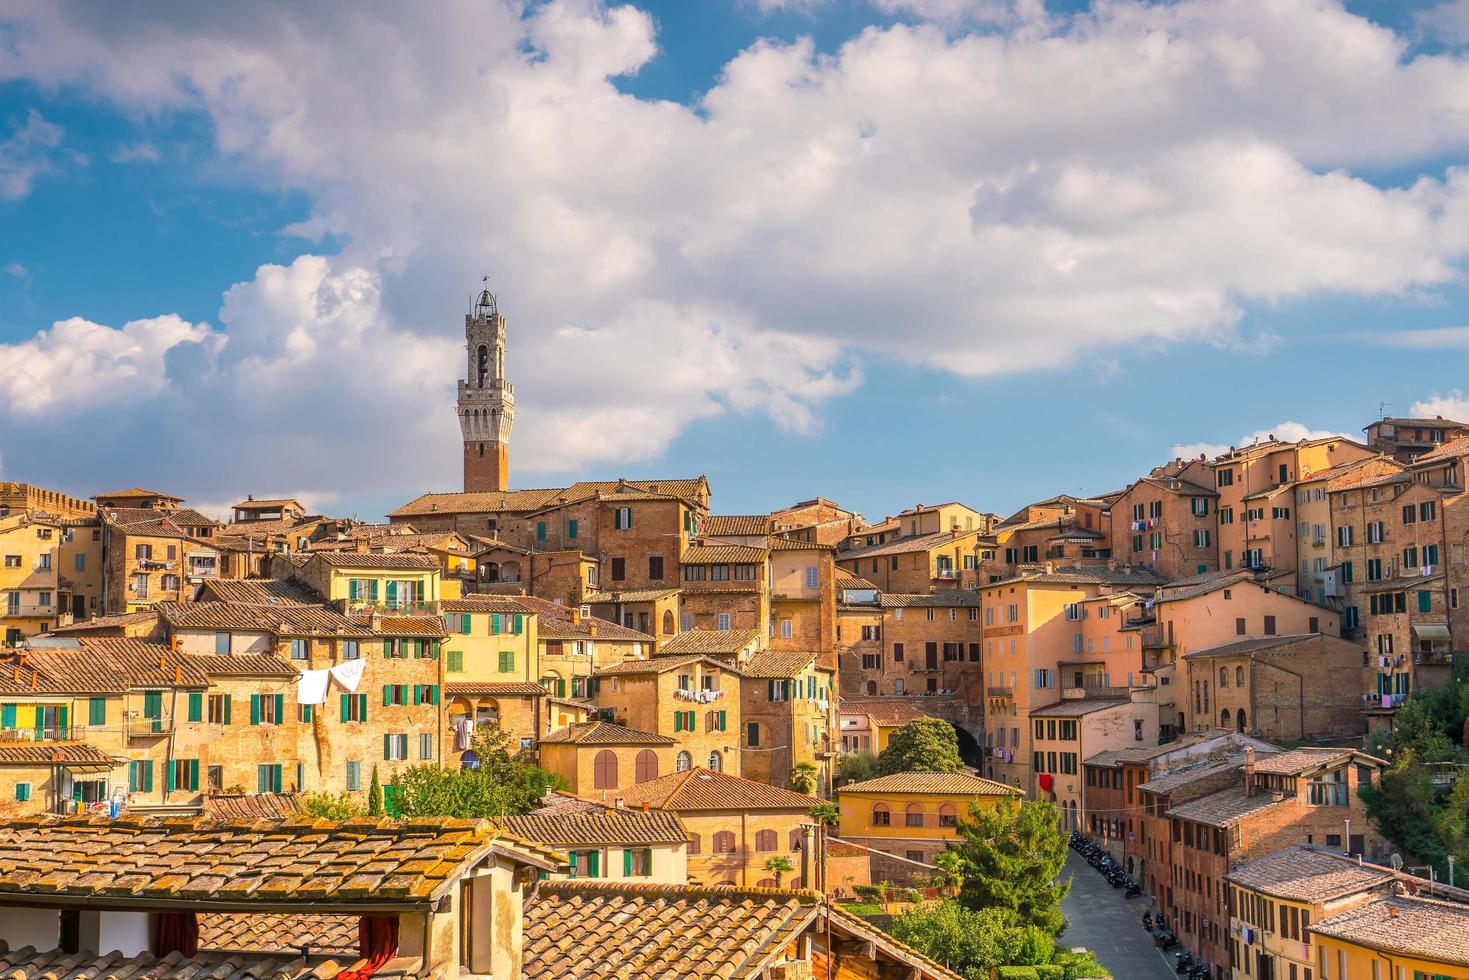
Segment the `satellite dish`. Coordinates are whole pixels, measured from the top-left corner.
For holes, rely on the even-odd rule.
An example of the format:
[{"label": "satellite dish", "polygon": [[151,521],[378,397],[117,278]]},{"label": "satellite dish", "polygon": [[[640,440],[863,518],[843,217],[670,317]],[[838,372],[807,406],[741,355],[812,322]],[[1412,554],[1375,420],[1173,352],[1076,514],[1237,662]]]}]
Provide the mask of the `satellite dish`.
[{"label": "satellite dish", "polygon": [[1389,859],[1390,866],[1395,870],[1401,870],[1403,866],[1403,859],[1400,853],[1393,852]]}]

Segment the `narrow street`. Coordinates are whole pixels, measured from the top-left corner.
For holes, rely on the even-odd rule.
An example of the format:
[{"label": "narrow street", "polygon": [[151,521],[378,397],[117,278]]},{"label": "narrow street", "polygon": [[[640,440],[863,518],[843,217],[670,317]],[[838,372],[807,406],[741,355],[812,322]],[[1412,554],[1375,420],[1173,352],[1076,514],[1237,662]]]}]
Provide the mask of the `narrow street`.
[{"label": "narrow street", "polygon": [[1073,887],[1062,905],[1069,924],[1058,942],[1065,947],[1084,946],[1094,951],[1099,961],[1111,971],[1117,980],[1175,980],[1172,953],[1161,954],[1153,944],[1151,936],[1141,925],[1141,916],[1147,906],[1145,898],[1124,899],[1122,890],[1112,888],[1105,879],[1073,851],[1068,851],[1065,871],[1073,877]]}]

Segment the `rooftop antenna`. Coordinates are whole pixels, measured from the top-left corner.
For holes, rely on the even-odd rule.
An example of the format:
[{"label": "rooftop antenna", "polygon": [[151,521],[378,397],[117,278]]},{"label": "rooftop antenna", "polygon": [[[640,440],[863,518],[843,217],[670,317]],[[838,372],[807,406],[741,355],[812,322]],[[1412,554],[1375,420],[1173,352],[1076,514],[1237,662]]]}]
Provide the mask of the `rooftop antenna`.
[{"label": "rooftop antenna", "polygon": [[1389,407],[1393,404],[1385,401],[1380,401],[1379,404],[1379,413],[1378,411],[1379,418],[1385,418],[1385,408]]}]

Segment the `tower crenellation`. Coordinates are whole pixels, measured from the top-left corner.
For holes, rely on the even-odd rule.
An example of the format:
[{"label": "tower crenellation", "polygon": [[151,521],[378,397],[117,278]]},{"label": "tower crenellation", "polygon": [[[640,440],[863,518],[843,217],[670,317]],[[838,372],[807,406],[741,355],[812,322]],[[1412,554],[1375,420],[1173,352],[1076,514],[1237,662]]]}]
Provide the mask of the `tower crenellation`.
[{"label": "tower crenellation", "polygon": [[485,287],[465,321],[466,351],[466,373],[458,384],[457,408],[464,442],[464,491],[490,492],[508,489],[508,446],[515,413],[513,386],[505,378],[506,326],[495,296]]}]

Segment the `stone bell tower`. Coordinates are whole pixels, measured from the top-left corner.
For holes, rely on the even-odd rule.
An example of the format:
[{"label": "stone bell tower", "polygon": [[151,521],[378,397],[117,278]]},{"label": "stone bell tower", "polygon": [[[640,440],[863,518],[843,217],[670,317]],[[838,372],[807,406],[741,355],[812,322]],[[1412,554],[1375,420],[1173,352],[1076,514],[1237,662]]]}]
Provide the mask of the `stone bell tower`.
[{"label": "stone bell tower", "polygon": [[465,492],[490,492],[508,490],[508,456],[510,435],[515,413],[513,386],[505,380],[506,322],[498,310],[496,297],[485,287],[465,321],[467,368],[465,378],[458,383],[457,409],[463,437],[464,453],[463,479]]}]

